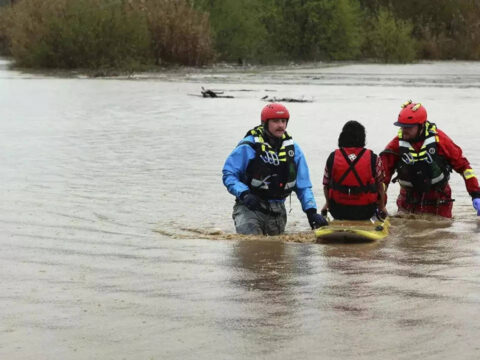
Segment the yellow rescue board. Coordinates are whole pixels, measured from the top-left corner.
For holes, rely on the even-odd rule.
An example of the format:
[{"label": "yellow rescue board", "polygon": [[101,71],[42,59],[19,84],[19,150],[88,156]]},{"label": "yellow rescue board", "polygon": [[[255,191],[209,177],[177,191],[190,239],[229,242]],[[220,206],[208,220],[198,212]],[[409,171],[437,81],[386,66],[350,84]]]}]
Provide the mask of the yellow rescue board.
[{"label": "yellow rescue board", "polygon": [[368,220],[363,221],[341,220],[334,220],[330,221],[328,226],[321,227],[315,230],[315,234],[317,242],[338,241],[349,241],[353,242],[358,241],[374,241],[382,239],[389,234],[390,221],[389,223],[388,217],[384,222],[378,220],[374,221]]}]

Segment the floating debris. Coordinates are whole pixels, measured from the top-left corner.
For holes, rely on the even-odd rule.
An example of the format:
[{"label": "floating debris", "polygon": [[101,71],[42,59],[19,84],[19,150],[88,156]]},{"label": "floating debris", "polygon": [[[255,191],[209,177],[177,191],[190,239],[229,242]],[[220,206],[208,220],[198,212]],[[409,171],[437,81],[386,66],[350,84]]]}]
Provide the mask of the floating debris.
[{"label": "floating debris", "polygon": [[225,93],[222,91],[209,89],[205,89],[203,86],[201,92],[203,98],[233,98],[233,96],[229,95],[222,95]]},{"label": "floating debris", "polygon": [[285,102],[294,103],[292,102],[298,103],[302,103],[313,102],[313,99],[297,98],[291,98],[285,97],[281,98],[275,97],[270,97],[269,95],[266,95],[260,99],[265,101],[272,102]]}]

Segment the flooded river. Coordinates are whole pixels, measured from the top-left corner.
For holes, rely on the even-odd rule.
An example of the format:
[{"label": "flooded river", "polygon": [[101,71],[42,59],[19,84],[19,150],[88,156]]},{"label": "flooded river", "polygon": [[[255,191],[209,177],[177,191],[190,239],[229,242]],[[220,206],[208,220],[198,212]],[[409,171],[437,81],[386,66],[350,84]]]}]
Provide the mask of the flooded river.
[{"label": "flooded river", "polygon": [[[291,114],[288,130],[306,153],[318,206],[323,204],[321,184],[326,157],[335,147],[340,130],[346,120],[355,119],[366,125],[368,146],[378,153],[396,135],[395,120],[402,102],[411,99],[424,103],[432,120],[461,146],[475,169],[480,173],[480,105],[480,63],[426,63],[411,65],[351,65],[185,71],[106,79],[69,78],[9,71],[7,60],[0,60],[0,168],[2,200],[0,206],[0,359],[197,359],[478,359],[480,355],[480,225],[460,176],[453,173],[451,182],[455,199],[453,220],[393,218],[390,236],[382,242],[358,244],[315,244],[298,201],[293,195],[286,234],[279,237],[243,237],[235,235],[231,213],[234,200],[221,183],[221,170],[226,157],[248,129],[258,124],[264,96],[306,98],[313,102],[286,104]],[[199,97],[201,86],[221,90],[234,99],[206,99]],[[395,214],[394,198],[399,185],[390,187],[388,210]]]}]

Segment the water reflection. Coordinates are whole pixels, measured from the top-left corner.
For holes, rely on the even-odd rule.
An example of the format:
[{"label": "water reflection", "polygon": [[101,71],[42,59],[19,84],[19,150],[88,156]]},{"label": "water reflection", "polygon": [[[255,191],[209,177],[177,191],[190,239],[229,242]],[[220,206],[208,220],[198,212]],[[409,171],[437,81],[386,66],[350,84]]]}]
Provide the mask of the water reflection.
[{"label": "water reflection", "polygon": [[[293,200],[286,234],[278,238],[244,237],[235,234],[231,218],[232,199],[222,185],[219,172],[226,157],[245,130],[245,122],[257,121],[266,87],[282,97],[314,97],[314,103],[290,104],[294,119],[289,127],[307,156],[317,201],[321,203],[321,181],[326,157],[335,146],[338,123],[328,119],[358,118],[369,131],[370,147],[380,152],[394,133],[392,116],[407,93],[426,100],[450,135],[462,144],[474,167],[480,163],[477,150],[479,81],[480,64],[431,64],[400,66],[366,65],[326,69],[327,79],[313,82],[311,78],[324,70],[305,69],[306,76],[291,71],[283,78],[281,72],[231,75],[217,86],[232,91],[247,87],[252,91],[238,93],[228,102],[187,96],[208,82],[206,76],[189,83],[185,73],[163,80],[58,79],[42,76],[29,76],[7,70],[0,59],[0,137],[2,145],[3,202],[0,210],[2,261],[1,292],[9,295],[0,300],[6,331],[0,358],[118,358],[118,353],[127,358],[315,359],[456,358],[461,346],[463,358],[478,358],[480,279],[480,230],[461,176],[453,176],[451,185],[456,197],[454,222],[445,224],[429,220],[402,218],[392,220],[391,235],[382,241],[362,244],[316,244],[299,204]],[[456,103],[456,116],[451,117],[451,103]],[[389,187],[391,200],[398,189]]]},{"label": "water reflection", "polygon": [[232,279],[232,282],[249,290],[276,291],[280,291],[285,290],[286,277],[291,273],[292,261],[288,257],[286,253],[285,243],[281,241],[250,241],[239,241],[233,248],[233,257],[235,261],[234,265],[241,273],[238,279]]},{"label": "water reflection", "polygon": [[372,280],[372,276],[375,272],[375,266],[378,262],[380,257],[380,251],[385,245],[384,241],[377,242],[360,243],[356,244],[348,243],[331,244],[323,245],[322,254],[325,259],[326,271],[332,280],[328,282],[325,287],[325,291],[329,296],[331,310],[340,313],[345,313],[341,316],[351,316],[367,318],[371,317],[370,310],[369,299],[376,295],[370,284]]},{"label": "water reflection", "polygon": [[[236,295],[231,304],[232,311],[228,317],[221,319],[220,326],[225,330],[233,331],[238,334],[245,340],[255,344],[251,357],[263,356],[271,351],[271,344],[278,344],[278,347],[284,346],[291,337],[297,321],[296,310],[299,304],[295,295],[295,276],[298,272],[297,261],[291,245],[279,240],[245,240],[236,242],[232,248],[230,280]],[[235,309],[242,309],[240,313],[235,313]]]}]

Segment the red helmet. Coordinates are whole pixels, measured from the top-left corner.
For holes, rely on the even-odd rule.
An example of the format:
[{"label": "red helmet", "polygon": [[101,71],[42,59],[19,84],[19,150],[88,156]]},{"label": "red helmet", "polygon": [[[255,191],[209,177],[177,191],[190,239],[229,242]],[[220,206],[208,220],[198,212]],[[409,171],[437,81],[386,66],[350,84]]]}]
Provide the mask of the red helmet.
[{"label": "red helmet", "polygon": [[261,116],[261,122],[264,123],[271,119],[284,119],[289,120],[289,113],[286,107],[281,104],[277,103],[272,103],[267,105],[262,109]]},{"label": "red helmet", "polygon": [[410,100],[403,104],[400,112],[398,116],[398,121],[394,123],[394,125],[404,127],[412,127],[418,125],[424,124],[427,120],[427,113],[425,108],[419,103],[414,103]]}]

